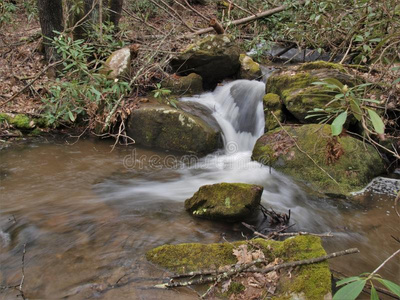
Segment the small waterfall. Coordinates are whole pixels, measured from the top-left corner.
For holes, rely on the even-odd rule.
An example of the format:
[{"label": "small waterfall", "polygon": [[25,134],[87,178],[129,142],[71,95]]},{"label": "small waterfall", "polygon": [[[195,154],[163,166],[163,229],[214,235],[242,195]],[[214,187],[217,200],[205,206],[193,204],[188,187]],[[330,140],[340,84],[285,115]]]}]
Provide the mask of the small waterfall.
[{"label": "small waterfall", "polygon": [[[99,194],[113,202],[122,202],[126,205],[141,206],[146,207],[156,203],[162,204],[168,201],[183,201],[191,196],[203,185],[225,182],[236,182],[263,185],[264,189],[262,197],[263,203],[279,211],[285,212],[290,207],[295,222],[300,225],[303,230],[324,226],[324,220],[317,212],[319,208],[306,200],[307,197],[291,180],[266,166],[251,160],[251,154],[256,140],[263,134],[265,123],[263,109],[262,98],[265,92],[265,84],[257,81],[237,80],[217,87],[214,91],[192,97],[182,98],[181,101],[200,103],[211,110],[212,114],[222,129],[224,142],[224,154],[220,151],[198,158],[192,164],[179,160],[173,168],[165,167],[154,172],[150,171],[144,176],[121,182],[112,182],[102,184]],[[164,176],[170,178],[167,180],[160,180],[158,176]]]},{"label": "small waterfall", "polygon": [[263,134],[265,123],[263,109],[262,98],[265,93],[265,84],[257,81],[241,80],[237,80],[217,87],[215,91],[203,94],[196,97],[186,98],[182,98],[181,101],[189,101],[199,103],[209,108],[213,113],[214,117],[222,129],[224,142],[226,152],[231,154],[244,151],[251,151],[257,139]]}]

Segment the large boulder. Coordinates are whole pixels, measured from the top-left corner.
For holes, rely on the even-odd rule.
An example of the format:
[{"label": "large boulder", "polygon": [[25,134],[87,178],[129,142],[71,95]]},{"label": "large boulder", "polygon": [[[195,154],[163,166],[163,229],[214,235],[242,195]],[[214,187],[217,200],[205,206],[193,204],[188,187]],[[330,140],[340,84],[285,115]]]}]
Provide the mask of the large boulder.
[{"label": "large boulder", "polygon": [[238,72],[240,67],[239,59],[240,49],[236,46],[232,37],[228,35],[211,35],[191,45],[185,50],[171,61],[172,70],[179,75],[188,75],[192,73],[200,74],[203,79],[203,84],[205,88],[212,88],[219,82],[226,78],[235,76]]},{"label": "large boulder", "polygon": [[[358,83],[361,83],[361,80],[352,75],[342,66],[338,64],[323,62],[306,63],[298,66],[285,68],[273,73],[268,79],[266,85],[266,93],[272,93],[278,95],[281,103],[287,110],[291,114],[290,117],[294,117],[299,123],[318,123],[315,118],[306,118],[314,108],[324,108],[332,99],[332,94],[326,92],[325,87],[318,85],[313,85],[312,82],[322,81],[328,79],[335,79],[351,87]],[[270,112],[267,106],[266,115]],[[329,106],[335,108],[335,104]]]},{"label": "large boulder", "polygon": [[207,185],[203,186],[190,198],[185,201],[185,209],[194,216],[209,219],[227,221],[241,221],[252,214],[260,203],[261,197],[263,190],[263,186],[239,183],[218,183],[220,184]]},{"label": "large boulder", "polygon": [[[179,274],[212,270],[223,272],[228,270],[239,261],[233,251],[239,251],[247,257],[250,253],[250,258],[255,253],[260,257],[259,251],[261,250],[267,262],[271,264],[275,261],[288,262],[319,257],[327,254],[321,244],[320,238],[313,236],[298,236],[281,242],[261,239],[254,239],[250,241],[241,241],[230,243],[208,244],[200,244],[196,243],[172,245],[164,245],[151,250],[146,253],[146,259],[168,270]],[[262,292],[263,298],[268,295],[274,299],[331,299],[331,275],[327,261],[319,263],[304,265],[290,272],[280,271],[278,276],[267,277],[272,281],[276,281],[276,291],[261,286],[257,289],[253,289],[254,293]],[[252,289],[255,285],[249,285],[240,278],[243,276],[234,276],[229,286],[229,291],[239,294],[237,299],[247,299],[244,288]],[[230,294],[221,293],[221,284],[215,287],[219,298],[229,298]],[[233,289],[242,285],[242,289]],[[259,281],[262,277],[257,277]]]},{"label": "large boulder", "polygon": [[365,187],[371,179],[384,172],[384,164],[379,154],[375,148],[346,134],[342,134],[338,137],[332,137],[330,125],[310,124],[306,125],[280,128],[267,133],[258,139],[252,153],[252,159],[267,165],[272,165],[275,169],[300,181],[304,181],[316,190],[329,195],[348,195]]},{"label": "large boulder", "polygon": [[136,144],[151,147],[155,147],[163,149],[196,154],[206,154],[216,151],[221,145],[221,136],[220,129],[212,124],[209,124],[201,118],[177,108],[162,104],[152,102],[143,104],[139,108],[132,111],[127,123],[127,134],[135,140]]}]

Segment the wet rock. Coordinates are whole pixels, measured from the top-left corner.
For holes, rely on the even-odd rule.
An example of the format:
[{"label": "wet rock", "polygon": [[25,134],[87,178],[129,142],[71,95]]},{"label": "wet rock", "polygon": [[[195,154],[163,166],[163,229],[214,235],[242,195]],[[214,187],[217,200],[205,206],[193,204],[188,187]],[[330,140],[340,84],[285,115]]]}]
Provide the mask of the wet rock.
[{"label": "wet rock", "polygon": [[[283,122],[284,116],[282,109],[282,104],[279,95],[272,93],[267,93],[263,98],[263,103],[265,118],[265,132],[267,132],[279,127],[279,123],[276,119],[276,118],[281,122]],[[273,113],[277,117],[275,118],[273,115]]]},{"label": "wet rock", "polygon": [[239,75],[241,79],[253,80],[260,79],[262,76],[260,65],[256,62],[250,57],[244,54],[240,54],[239,60],[240,62],[240,71]]},{"label": "wet rock", "polygon": [[135,140],[136,144],[145,146],[196,154],[207,154],[213,152],[219,148],[221,144],[221,135],[219,129],[208,124],[200,118],[182,110],[165,105],[156,103],[148,103],[133,111],[130,116],[127,123],[127,134]]},{"label": "wet rock", "polygon": [[179,75],[187,75],[191,73],[199,74],[203,79],[203,84],[206,89],[212,88],[223,79],[235,76],[239,70],[240,66],[239,60],[240,50],[235,44],[232,37],[228,35],[211,35],[191,45],[187,49],[172,60],[171,64],[173,71]]},{"label": "wet rock", "polygon": [[[280,98],[282,103],[290,114],[301,123],[319,123],[315,118],[306,118],[310,111],[316,108],[322,108],[332,100],[332,94],[327,94],[324,87],[311,84],[314,82],[329,79],[335,79],[351,87],[358,83],[361,83],[361,80],[345,72],[344,67],[338,64],[323,62],[321,61],[308,63],[293,67],[286,68],[272,74],[268,79],[266,85],[266,93],[272,93],[277,94]],[[328,107],[336,108],[335,103]]]},{"label": "wet rock", "polygon": [[106,75],[110,79],[114,79],[124,74],[124,73],[128,72],[130,66],[131,60],[131,51],[129,47],[126,47],[115,51],[109,56],[104,65],[104,67],[101,72],[101,73]]},{"label": "wet rock", "polygon": [[220,183],[218,184],[202,186],[193,196],[185,201],[185,209],[194,216],[209,219],[227,221],[241,221],[252,214],[260,203],[263,187],[256,185],[237,183]]},{"label": "wet rock", "polygon": [[[289,132],[289,136],[280,128],[267,133],[258,139],[253,150],[252,159],[267,165],[271,165],[277,170],[298,180],[307,182],[317,191],[330,195],[347,195],[351,192],[357,191],[365,187],[371,179],[384,172],[384,164],[379,154],[374,147],[352,137],[348,135],[342,135],[336,138],[331,136],[331,130],[329,125],[310,124],[297,127],[283,127]],[[334,180],[333,180],[324,172],[319,167],[323,168]],[[315,162],[313,162],[303,151],[307,153]],[[302,151],[296,146],[294,140],[298,145]]]},{"label": "wet rock", "polygon": [[[253,239],[251,242],[241,241],[231,243],[209,244],[201,244],[195,243],[172,245],[164,245],[151,250],[146,253],[146,258],[150,261],[168,270],[179,274],[207,270],[227,270],[226,266],[235,265],[238,261],[232,251],[242,245],[248,245],[248,249],[260,249],[264,254],[267,261],[271,262],[278,258],[285,262],[307,259],[327,255],[321,244],[320,238],[313,236],[299,236],[288,239],[283,242],[273,241],[267,241],[263,239]],[[292,271],[290,277],[285,271],[281,271],[278,280],[277,290],[274,295],[269,295],[281,299],[290,299],[290,295],[299,294],[303,294],[306,299],[322,299],[331,293],[331,276],[327,262],[309,265],[305,265]]]},{"label": "wet rock", "polygon": [[192,73],[186,76],[181,76],[173,75],[168,78],[162,83],[162,87],[171,90],[172,94],[179,95],[190,95],[199,94],[203,92],[203,80],[201,76],[194,73]]}]

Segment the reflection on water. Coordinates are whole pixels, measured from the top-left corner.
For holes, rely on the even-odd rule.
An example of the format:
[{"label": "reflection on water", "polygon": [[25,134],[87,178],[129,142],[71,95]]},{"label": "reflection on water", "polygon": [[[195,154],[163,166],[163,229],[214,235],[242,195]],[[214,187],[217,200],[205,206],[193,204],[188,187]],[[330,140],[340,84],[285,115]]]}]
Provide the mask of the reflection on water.
[{"label": "reflection on water", "polygon": [[[150,157],[157,154],[162,160],[170,153],[160,153],[138,148],[118,148],[110,153],[110,144],[98,141],[82,140],[74,145],[51,142],[30,143],[0,151],[0,285],[18,285],[21,277],[21,259],[23,246],[26,242],[25,273],[24,291],[29,298],[61,298],[78,299],[98,297],[104,299],[197,299],[196,291],[185,289],[169,291],[151,289],[167,273],[146,262],[143,254],[149,249],[167,243],[200,242],[207,243],[241,239],[241,226],[214,222],[191,218],[183,209],[183,201],[194,193],[201,185],[219,182],[245,182],[262,184],[265,189],[262,202],[278,211],[292,210],[292,222],[296,223],[296,229],[318,232],[332,231],[336,236],[324,243],[329,252],[357,246],[362,254],[343,257],[331,261],[331,267],[352,275],[373,270],[399,246],[389,235],[400,236],[398,221],[393,209],[393,198],[377,197],[371,210],[336,207],[335,201],[311,200],[288,179],[250,160],[249,153],[245,152],[229,155],[211,155],[192,166],[184,165],[173,168],[156,168],[146,163],[138,167],[124,168],[124,160],[136,149],[136,155]],[[398,262],[394,261],[380,272],[386,278],[396,280],[400,271]],[[10,290],[0,293],[5,299],[13,299],[17,293]]]}]

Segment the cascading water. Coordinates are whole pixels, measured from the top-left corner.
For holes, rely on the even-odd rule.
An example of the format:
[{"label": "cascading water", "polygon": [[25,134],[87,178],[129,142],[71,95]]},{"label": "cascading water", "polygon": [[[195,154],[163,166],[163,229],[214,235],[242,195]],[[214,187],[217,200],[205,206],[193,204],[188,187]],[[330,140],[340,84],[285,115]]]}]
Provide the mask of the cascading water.
[{"label": "cascading water", "polygon": [[222,130],[225,148],[226,151],[231,154],[234,152],[251,151],[258,137],[262,136],[264,129],[264,115],[263,111],[262,98],[265,93],[265,84],[257,81],[242,80],[239,80],[217,87],[215,91],[211,93],[206,93],[196,97],[186,98],[180,99],[183,101],[197,102],[208,107],[213,113],[214,117],[220,126]]},{"label": "cascading water", "polygon": [[[147,199],[152,199],[163,204],[166,200],[177,201],[183,201],[191,196],[203,185],[224,182],[232,182],[256,184],[264,186],[263,200],[270,206],[282,211],[286,211],[290,208],[297,217],[296,223],[303,219],[302,229],[311,228],[317,224],[321,225],[325,222],[316,214],[311,217],[309,212],[316,212],[317,206],[310,209],[313,204],[306,201],[304,193],[286,177],[257,162],[251,160],[251,153],[257,139],[263,134],[265,125],[262,98],[265,93],[265,84],[257,81],[237,80],[218,87],[212,92],[188,98],[182,98],[181,101],[199,103],[209,108],[222,130],[224,143],[224,152],[219,151],[202,158],[196,159],[195,163],[188,164],[183,160],[179,160],[170,168],[165,168],[156,173],[174,174],[173,179],[166,181],[159,181],[151,175],[146,178],[136,178],[129,183],[123,182],[119,185],[113,182],[108,185],[103,183],[100,191],[102,195],[115,201],[125,201],[131,197],[142,199],[141,204],[146,205]],[[297,206],[296,201],[303,204]]]}]

